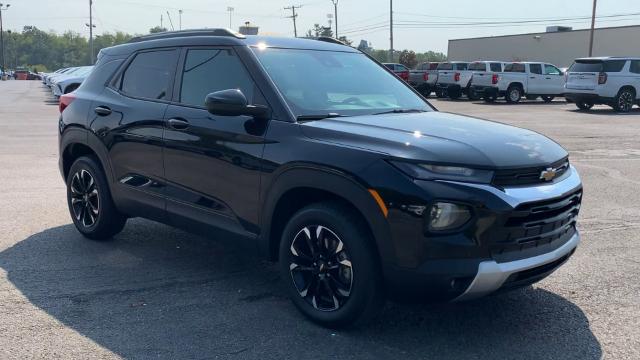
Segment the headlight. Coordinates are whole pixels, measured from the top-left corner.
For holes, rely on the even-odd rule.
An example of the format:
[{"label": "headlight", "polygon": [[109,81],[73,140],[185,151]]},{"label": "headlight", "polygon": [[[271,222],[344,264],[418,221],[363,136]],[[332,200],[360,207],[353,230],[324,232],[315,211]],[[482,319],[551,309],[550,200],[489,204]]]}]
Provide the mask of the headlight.
[{"label": "headlight", "polygon": [[479,183],[491,183],[494,174],[493,171],[452,166],[446,166],[430,164],[420,164],[392,161],[391,163],[396,167],[412,178],[426,180],[446,180]]},{"label": "headlight", "polygon": [[445,202],[436,202],[431,207],[428,220],[428,225],[429,231],[444,231],[456,229],[466,224],[471,218],[471,212],[467,206]]}]

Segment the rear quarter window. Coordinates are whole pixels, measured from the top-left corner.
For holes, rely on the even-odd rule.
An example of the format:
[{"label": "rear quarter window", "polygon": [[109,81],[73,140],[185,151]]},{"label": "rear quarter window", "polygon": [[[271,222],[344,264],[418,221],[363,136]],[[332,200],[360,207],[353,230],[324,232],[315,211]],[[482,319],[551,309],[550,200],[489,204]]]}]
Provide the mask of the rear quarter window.
[{"label": "rear quarter window", "polygon": [[626,60],[614,60],[612,61],[605,61],[603,65],[604,71],[605,72],[621,72],[624,67],[626,64]]},{"label": "rear quarter window", "polygon": [[520,63],[515,63],[517,64],[509,64],[505,66],[505,70],[503,71],[507,72],[524,73],[525,71],[525,65]]},{"label": "rear quarter window", "polygon": [[640,60],[633,60],[635,61],[631,61],[630,72],[638,74],[640,74]]}]

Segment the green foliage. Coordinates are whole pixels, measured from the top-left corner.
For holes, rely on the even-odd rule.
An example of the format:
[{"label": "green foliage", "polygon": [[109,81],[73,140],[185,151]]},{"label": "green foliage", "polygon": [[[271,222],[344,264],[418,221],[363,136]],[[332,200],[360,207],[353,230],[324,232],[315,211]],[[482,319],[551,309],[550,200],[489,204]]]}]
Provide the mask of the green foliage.
[{"label": "green foliage", "polygon": [[412,51],[406,50],[404,50],[400,52],[399,58],[399,62],[407,67],[411,69],[414,68],[417,64],[417,56],[415,52],[411,50]]},{"label": "green foliage", "polygon": [[325,27],[315,23],[313,28],[308,30],[306,34],[306,37],[334,37],[333,32],[331,28],[329,27]]},{"label": "green foliage", "polygon": [[168,29],[163,27],[157,26],[154,27],[149,30],[150,35],[151,34],[159,33],[163,32],[167,32],[168,30]]},{"label": "green foliage", "polygon": [[[5,55],[5,63],[8,69],[22,67],[33,70],[34,66],[38,71],[53,70],[65,67],[86,65],[90,63],[90,51],[88,39],[78,33],[69,31],[62,34],[57,34],[53,32],[46,32],[30,26],[25,28],[19,33],[8,31],[4,31]],[[114,34],[105,33],[94,38],[95,55],[103,48],[125,43],[133,37],[128,34],[118,32]]]},{"label": "green foliage", "polygon": [[411,68],[415,67],[418,64],[424,62],[439,62],[446,61],[448,57],[444,54],[439,52],[430,51],[422,53],[416,53],[411,50],[394,51],[394,55],[392,59],[389,50],[370,49],[366,52],[377,60],[384,63],[399,62]]}]

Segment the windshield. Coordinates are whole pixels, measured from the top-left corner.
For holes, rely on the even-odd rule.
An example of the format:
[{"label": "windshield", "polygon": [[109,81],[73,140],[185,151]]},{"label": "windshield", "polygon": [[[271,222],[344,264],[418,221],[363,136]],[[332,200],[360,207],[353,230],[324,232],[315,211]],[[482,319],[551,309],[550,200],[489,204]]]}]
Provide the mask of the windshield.
[{"label": "windshield", "polygon": [[345,116],[367,115],[396,110],[411,109],[426,111],[432,110],[426,102],[406,86],[403,82],[361,53],[270,48],[264,49],[254,48],[256,55],[296,116],[304,116],[324,114],[335,114]]}]

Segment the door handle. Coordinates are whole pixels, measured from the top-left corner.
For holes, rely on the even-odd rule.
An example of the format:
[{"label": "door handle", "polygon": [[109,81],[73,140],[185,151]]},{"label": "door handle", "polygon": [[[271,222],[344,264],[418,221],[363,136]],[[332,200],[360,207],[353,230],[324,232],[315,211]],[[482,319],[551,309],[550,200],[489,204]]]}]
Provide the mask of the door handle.
[{"label": "door handle", "polygon": [[546,77],[546,79],[550,80],[552,78],[550,77]]},{"label": "door handle", "polygon": [[104,106],[99,106],[94,109],[95,113],[100,116],[107,116],[111,114],[112,112],[113,111],[109,108]]},{"label": "door handle", "polygon": [[168,120],[168,124],[170,128],[177,130],[184,130],[188,128],[189,126],[189,122],[183,119],[175,118],[173,118]]},{"label": "door handle", "polygon": [[536,77],[530,77],[530,79],[536,79]]}]

